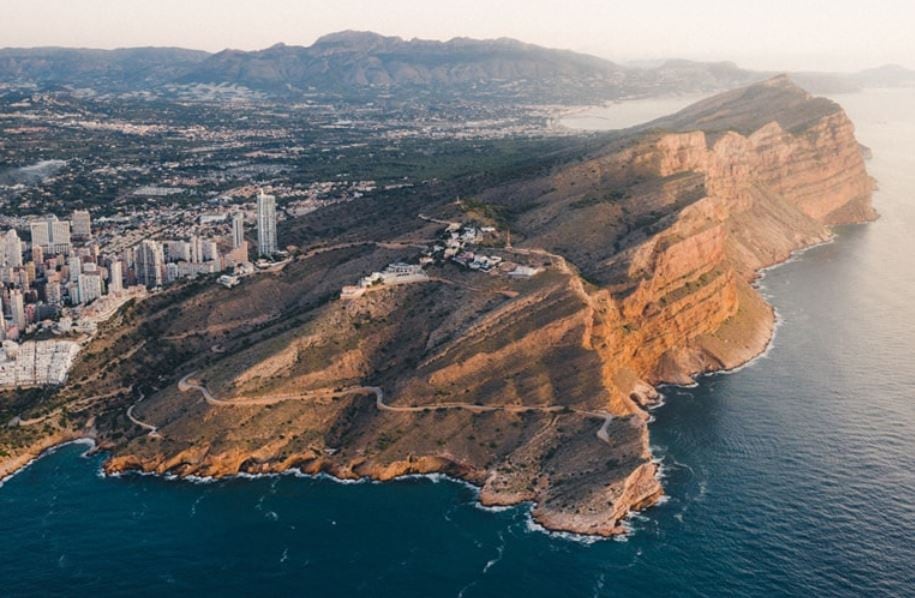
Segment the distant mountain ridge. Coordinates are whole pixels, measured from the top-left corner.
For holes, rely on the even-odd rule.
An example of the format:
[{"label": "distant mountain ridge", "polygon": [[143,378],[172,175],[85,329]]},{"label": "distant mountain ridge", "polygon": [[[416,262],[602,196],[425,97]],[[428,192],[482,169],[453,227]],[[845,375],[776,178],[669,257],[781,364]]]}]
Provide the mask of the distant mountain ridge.
[{"label": "distant mountain ridge", "polygon": [[444,42],[420,40],[407,41],[397,37],[386,37],[372,33],[347,31],[322,37],[309,47],[276,45],[261,51],[247,52],[228,50],[213,55],[182,78],[186,82],[234,82],[257,88],[325,86],[368,86],[391,87],[406,85],[452,85],[530,79],[600,78],[612,80],[622,69],[611,62],[591,56],[565,51],[548,49],[507,39],[481,41],[459,38]]},{"label": "distant mountain ridge", "polygon": [[79,87],[92,87],[107,91],[115,91],[154,87],[171,81],[211,55],[207,52],[177,48],[157,47],[144,47],[107,50],[49,47],[34,48],[0,48],[0,82],[11,83],[32,83],[40,85],[71,85]]},{"label": "distant mountain ridge", "polygon": [[[343,31],[322,36],[309,47],[280,44],[258,51],[225,50],[215,53],[173,48],[133,48],[113,50],[68,49],[64,48],[0,49],[0,83],[92,88],[102,93],[132,91],[165,91],[174,86],[207,85],[244,87],[273,96],[293,96],[305,94],[332,94],[340,96],[400,95],[408,98],[417,93],[450,98],[497,97],[535,103],[589,103],[635,96],[714,91],[736,87],[764,79],[773,74],[745,70],[730,62],[706,63],[672,59],[652,68],[626,67],[595,56],[534,45],[507,38],[481,40],[459,37],[448,41],[410,40],[363,31]],[[915,72],[899,67],[882,67],[854,75],[798,74],[798,80],[817,91],[821,88],[848,88],[904,81],[915,83]]]}]

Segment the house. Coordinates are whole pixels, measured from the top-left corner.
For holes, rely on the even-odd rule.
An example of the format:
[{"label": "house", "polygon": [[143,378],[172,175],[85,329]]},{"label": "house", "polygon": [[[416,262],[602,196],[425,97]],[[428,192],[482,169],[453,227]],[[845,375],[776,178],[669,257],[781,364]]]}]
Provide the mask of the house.
[{"label": "house", "polygon": [[515,269],[508,273],[509,277],[522,278],[529,278],[534,276],[540,273],[544,269],[540,268],[530,267],[531,266],[518,265]]},{"label": "house", "polygon": [[222,274],[218,279],[218,283],[227,288],[231,288],[238,285],[240,281],[238,277],[226,274]]},{"label": "house", "polygon": [[356,299],[363,296],[366,291],[366,287],[360,286],[351,285],[347,285],[342,287],[340,295],[340,300],[351,300]]}]

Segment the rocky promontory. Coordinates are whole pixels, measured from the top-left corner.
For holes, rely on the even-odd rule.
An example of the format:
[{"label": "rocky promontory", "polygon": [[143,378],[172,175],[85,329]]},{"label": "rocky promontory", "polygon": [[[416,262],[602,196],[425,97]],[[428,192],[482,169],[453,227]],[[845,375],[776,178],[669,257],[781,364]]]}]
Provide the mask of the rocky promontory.
[{"label": "rocky promontory", "polygon": [[[764,351],[771,337],[775,315],[752,285],[760,269],[787,259],[794,251],[830,239],[832,226],[873,219],[872,186],[852,124],[837,103],[812,97],[784,77],[709,99],[670,117],[611,137],[600,149],[554,167],[462,198],[421,206],[432,219],[411,212],[391,230],[398,238],[340,245],[338,249],[301,256],[280,274],[261,277],[229,292],[215,289],[151,299],[137,314],[160,339],[180,339],[184,358],[175,360],[174,377],[156,385],[127,416],[121,411],[100,414],[94,423],[101,443],[113,451],[105,470],[216,477],[291,470],[385,480],[408,474],[446,473],[480,486],[480,501],[489,506],[531,502],[534,519],[548,529],[605,536],[620,533],[627,513],[653,505],[663,494],[650,450],[647,408],[657,402],[659,383],[688,383],[699,373],[736,367]],[[526,278],[470,272],[451,263],[430,266],[428,282],[378,289],[353,302],[336,299],[339,288],[415,250],[416,240],[434,238],[447,220],[490,226],[498,231],[482,250],[539,273]],[[89,354],[135,345],[142,331],[136,324],[111,331]],[[115,374],[142,379],[142,369],[125,362]]]}]

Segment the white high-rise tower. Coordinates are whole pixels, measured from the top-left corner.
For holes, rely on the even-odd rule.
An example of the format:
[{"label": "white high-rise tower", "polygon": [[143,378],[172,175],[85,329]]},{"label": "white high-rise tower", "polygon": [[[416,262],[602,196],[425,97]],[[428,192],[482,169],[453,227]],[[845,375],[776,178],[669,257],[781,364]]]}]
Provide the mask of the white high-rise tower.
[{"label": "white high-rise tower", "polygon": [[267,257],[271,256],[277,252],[276,221],[275,198],[273,195],[267,195],[261,190],[258,195],[257,204],[258,255],[263,257]]},{"label": "white high-rise tower", "polygon": [[70,221],[59,221],[55,216],[51,216],[30,222],[31,240],[32,246],[40,246],[44,251],[45,255],[67,254],[70,250],[71,238]]},{"label": "white high-rise tower", "polygon": [[26,321],[23,296],[19,289],[13,289],[10,294],[11,313],[12,321],[19,331],[20,334],[25,333]]},{"label": "white high-rise tower", "polygon": [[20,267],[23,265],[22,256],[22,243],[15,229],[10,229],[0,240],[0,266]]},{"label": "white high-rise tower", "polygon": [[156,241],[150,240],[143,240],[136,248],[135,260],[136,266],[136,275],[139,282],[150,288],[161,286],[163,282],[163,270],[164,260],[161,246]]},{"label": "white high-rise tower", "polygon": [[109,271],[108,291],[115,294],[120,293],[123,289],[123,268],[121,260],[115,260],[110,264]]}]

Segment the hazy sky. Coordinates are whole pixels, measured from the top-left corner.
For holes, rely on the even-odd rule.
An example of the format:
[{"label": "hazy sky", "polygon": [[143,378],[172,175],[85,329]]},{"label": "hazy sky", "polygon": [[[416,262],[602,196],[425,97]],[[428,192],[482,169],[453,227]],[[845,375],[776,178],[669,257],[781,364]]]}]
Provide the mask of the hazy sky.
[{"label": "hazy sky", "polygon": [[618,61],[678,57],[707,60],[730,59],[748,67],[772,69],[850,70],[894,61],[915,69],[915,0],[372,0],[0,0],[0,47],[52,45],[108,48],[143,45],[166,45],[215,50],[226,48],[255,49],[278,43],[308,45],[322,34],[344,29],[371,30],[390,35],[439,39],[463,36],[486,38],[508,36],[535,43],[593,53]]}]

